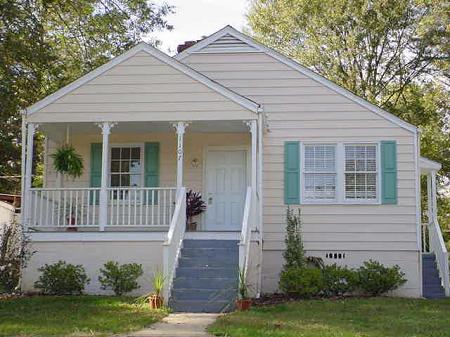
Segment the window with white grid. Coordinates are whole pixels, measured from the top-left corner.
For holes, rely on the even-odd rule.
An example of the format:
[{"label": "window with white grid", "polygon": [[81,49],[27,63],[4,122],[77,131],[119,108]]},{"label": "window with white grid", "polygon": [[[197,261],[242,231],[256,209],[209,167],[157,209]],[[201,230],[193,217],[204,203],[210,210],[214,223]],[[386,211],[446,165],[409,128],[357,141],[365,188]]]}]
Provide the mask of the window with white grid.
[{"label": "window with white grid", "polygon": [[327,201],[335,200],[336,196],[336,145],[314,144],[304,146],[304,196],[305,200]]},{"label": "window with white grid", "polygon": [[377,149],[376,145],[373,144],[369,145],[345,145],[345,200],[375,200],[377,197]]},{"label": "window with white grid", "polygon": [[110,187],[137,187],[141,186],[142,174],[141,146],[113,146],[111,149],[110,174]]}]

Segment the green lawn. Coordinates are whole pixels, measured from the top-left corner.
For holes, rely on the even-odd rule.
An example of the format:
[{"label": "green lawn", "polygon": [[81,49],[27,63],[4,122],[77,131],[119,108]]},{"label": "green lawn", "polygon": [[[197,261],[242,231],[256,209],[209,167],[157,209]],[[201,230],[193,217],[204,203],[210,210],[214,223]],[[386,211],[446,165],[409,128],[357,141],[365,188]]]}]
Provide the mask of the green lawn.
[{"label": "green lawn", "polygon": [[152,310],[147,307],[135,304],[133,298],[119,297],[82,296],[44,297],[28,297],[9,300],[0,300],[0,336],[43,336],[103,336],[140,329],[151,324],[165,316],[166,312]]},{"label": "green lawn", "polygon": [[317,300],[295,302],[273,306],[254,308],[247,312],[236,312],[221,317],[210,328],[210,332],[217,336],[240,337],[386,337],[425,337],[450,336],[450,299],[444,300],[419,300],[384,298],[373,298],[371,299]]}]

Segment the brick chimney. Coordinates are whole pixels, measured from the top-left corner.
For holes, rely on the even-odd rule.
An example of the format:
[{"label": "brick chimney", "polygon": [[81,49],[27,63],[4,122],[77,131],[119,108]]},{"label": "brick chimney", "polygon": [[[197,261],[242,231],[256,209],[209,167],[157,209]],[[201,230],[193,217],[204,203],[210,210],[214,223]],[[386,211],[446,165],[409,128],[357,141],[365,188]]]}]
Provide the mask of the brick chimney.
[{"label": "brick chimney", "polygon": [[196,40],[198,41],[185,41],[184,43],[177,46],[177,52],[180,53],[186,49],[194,45],[201,40]]}]

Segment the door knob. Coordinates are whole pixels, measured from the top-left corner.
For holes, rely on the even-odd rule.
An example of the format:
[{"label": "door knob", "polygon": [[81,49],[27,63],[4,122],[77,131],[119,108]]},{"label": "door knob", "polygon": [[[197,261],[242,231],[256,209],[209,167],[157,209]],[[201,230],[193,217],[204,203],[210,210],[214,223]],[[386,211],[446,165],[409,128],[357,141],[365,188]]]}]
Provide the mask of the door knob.
[{"label": "door knob", "polygon": [[211,197],[209,197],[208,200],[208,205],[211,205],[212,203],[213,198]]}]

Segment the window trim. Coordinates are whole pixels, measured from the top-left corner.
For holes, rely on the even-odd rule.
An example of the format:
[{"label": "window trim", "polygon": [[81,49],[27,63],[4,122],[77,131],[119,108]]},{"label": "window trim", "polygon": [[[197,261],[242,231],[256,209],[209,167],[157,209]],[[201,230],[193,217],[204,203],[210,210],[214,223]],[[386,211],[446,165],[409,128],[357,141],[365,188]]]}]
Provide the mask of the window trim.
[{"label": "window trim", "polygon": [[[308,141],[306,142],[300,141],[300,159],[301,163],[300,168],[300,204],[313,205],[325,205],[329,204],[342,205],[381,205],[381,180],[382,176],[381,171],[381,164],[380,141],[344,141],[336,142]],[[376,190],[376,199],[349,199],[345,198],[345,145],[375,145],[376,149],[376,170],[377,175]],[[336,170],[336,192],[335,199],[326,200],[320,199],[314,200],[305,198],[305,146],[309,145],[334,145],[336,150],[336,156],[335,160]]]},{"label": "window trim", "polygon": [[[109,145],[108,162],[108,188],[143,188],[145,180],[144,177],[145,172],[144,167],[145,160],[144,155],[145,155],[144,150],[144,143],[110,143]],[[112,148],[116,148],[119,147],[139,147],[140,149],[141,170],[140,175],[141,176],[140,181],[140,186],[132,187],[133,186],[123,187],[117,187],[119,186],[113,187],[111,185],[111,174],[112,174],[111,170],[112,152]]]}]

